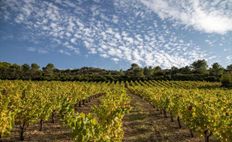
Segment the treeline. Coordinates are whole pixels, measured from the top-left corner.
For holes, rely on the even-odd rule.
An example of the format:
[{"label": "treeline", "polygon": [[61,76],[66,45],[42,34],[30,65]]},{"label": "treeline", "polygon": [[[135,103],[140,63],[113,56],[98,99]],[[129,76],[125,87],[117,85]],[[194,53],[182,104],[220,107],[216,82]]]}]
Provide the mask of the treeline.
[{"label": "treeline", "polygon": [[226,84],[230,84],[232,81],[232,64],[227,66],[228,67],[224,68],[219,64],[215,62],[210,68],[205,60],[199,60],[194,62],[190,65],[181,68],[173,67],[170,69],[163,69],[159,66],[153,67],[146,67],[142,68],[137,64],[132,64],[128,70],[121,70],[117,71],[113,70],[108,70],[97,68],[89,67],[85,67],[78,69],[67,69],[63,70],[55,68],[53,64],[50,63],[43,67],[41,69],[39,65],[34,63],[30,65],[26,64],[21,65],[13,64],[5,62],[0,62],[0,79],[5,80],[5,79],[10,80],[14,80],[18,79],[23,80],[46,80],[51,81],[49,80],[72,81],[119,81],[142,80],[186,80],[191,81],[189,80],[196,81],[220,81],[222,78]]}]

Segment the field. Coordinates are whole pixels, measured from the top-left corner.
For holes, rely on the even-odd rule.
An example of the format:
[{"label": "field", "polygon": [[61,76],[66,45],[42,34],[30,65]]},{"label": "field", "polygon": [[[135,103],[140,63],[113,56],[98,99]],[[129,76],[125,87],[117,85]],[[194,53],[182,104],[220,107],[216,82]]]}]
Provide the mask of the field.
[{"label": "field", "polygon": [[2,142],[19,141],[50,141],[65,142],[70,141],[85,142],[89,141],[94,142],[108,142],[112,141],[139,142],[165,142],[169,141],[186,142],[199,142],[203,141],[222,142],[232,142],[232,92],[230,89],[220,88],[221,84],[217,83],[186,81],[146,81],[124,82],[109,82],[93,83],[85,82],[33,81],[0,81],[0,134]]}]

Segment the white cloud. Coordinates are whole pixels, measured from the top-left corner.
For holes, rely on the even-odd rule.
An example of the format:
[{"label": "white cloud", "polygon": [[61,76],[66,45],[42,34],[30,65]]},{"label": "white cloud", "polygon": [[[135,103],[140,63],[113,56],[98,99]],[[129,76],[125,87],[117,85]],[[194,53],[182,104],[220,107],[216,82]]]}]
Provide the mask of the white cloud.
[{"label": "white cloud", "polygon": [[117,58],[112,58],[113,61],[118,62],[120,60]]},{"label": "white cloud", "polygon": [[163,19],[173,19],[187,26],[191,26],[197,30],[203,31],[209,33],[216,33],[223,34],[227,32],[231,32],[232,30],[232,1],[226,0],[225,1],[219,0],[187,0],[189,1],[183,0],[139,0],[145,5],[150,8],[156,13]]},{"label": "white cloud", "polygon": [[30,47],[26,49],[31,52],[35,52],[36,50],[36,48]]},{"label": "white cloud", "polygon": [[232,56],[227,56],[226,59],[230,61],[232,61]]},{"label": "white cloud", "polygon": [[38,49],[38,53],[45,54],[49,53],[48,52],[47,50],[43,49]]},{"label": "white cloud", "polygon": [[60,51],[59,49],[59,53],[64,54],[70,56],[72,55],[70,53],[66,51],[61,49]]},{"label": "white cloud", "polygon": [[[154,13],[149,10],[141,4],[140,0],[130,1],[132,0],[113,0],[114,7],[107,10],[103,3],[91,6],[85,7],[83,6],[81,1],[75,2],[77,1],[68,0],[64,1],[58,0],[54,3],[41,1],[42,2],[31,1],[27,7],[28,1],[26,0],[17,1],[11,0],[6,0],[4,9],[8,9],[4,11],[5,15],[11,15],[11,19],[7,19],[23,25],[25,28],[30,29],[40,40],[48,40],[58,48],[55,48],[59,53],[69,55],[80,54],[80,44],[86,48],[89,54],[98,54],[104,58],[108,58],[116,62],[123,60],[132,63],[137,63],[144,66],[156,66],[158,65],[167,68],[174,66],[180,67],[188,64],[197,59],[203,58],[207,56],[204,51],[199,50],[199,46],[189,41],[186,41],[173,31],[173,27],[168,26],[163,22],[158,22],[154,20]],[[165,7],[169,8],[169,4],[165,1],[160,1],[160,7],[163,8],[159,14],[162,18],[173,17],[168,13],[169,11]],[[151,4],[152,8],[155,1],[149,0],[143,0],[143,3]],[[11,13],[12,11],[16,13],[16,18]],[[170,9],[170,11],[177,12],[176,9]],[[88,14],[88,10],[96,14]],[[117,12],[112,13],[112,8]],[[41,50],[40,53],[46,52]],[[113,19],[113,25],[111,20],[111,19]]]},{"label": "white cloud", "polygon": [[46,49],[40,48],[30,47],[26,49],[28,50],[27,51],[33,52],[37,52],[41,54],[47,54],[48,52],[48,50]]}]

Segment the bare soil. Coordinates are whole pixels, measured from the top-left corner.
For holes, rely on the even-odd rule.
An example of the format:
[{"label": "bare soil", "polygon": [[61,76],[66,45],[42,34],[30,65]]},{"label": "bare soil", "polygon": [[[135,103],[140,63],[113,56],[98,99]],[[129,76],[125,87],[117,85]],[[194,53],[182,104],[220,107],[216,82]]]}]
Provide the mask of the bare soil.
[{"label": "bare soil", "polygon": [[[132,109],[131,112],[124,117],[124,137],[123,141],[126,142],[202,142],[204,141],[203,137],[197,136],[193,136],[195,137],[191,138],[190,131],[182,124],[183,128],[179,129],[176,119],[172,123],[170,117],[166,118],[149,103],[138,96],[134,95],[130,95],[132,99],[131,104]],[[214,141],[216,140],[212,140],[210,141]]]}]

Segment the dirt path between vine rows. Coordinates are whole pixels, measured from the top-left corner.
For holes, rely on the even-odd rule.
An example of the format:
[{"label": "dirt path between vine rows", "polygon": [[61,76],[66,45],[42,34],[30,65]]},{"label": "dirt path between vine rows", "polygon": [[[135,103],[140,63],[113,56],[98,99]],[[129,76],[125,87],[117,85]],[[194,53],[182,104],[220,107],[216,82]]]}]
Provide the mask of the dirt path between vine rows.
[{"label": "dirt path between vine rows", "polygon": [[178,126],[177,121],[172,122],[170,121],[170,117],[166,118],[150,104],[149,103],[138,96],[134,95],[128,95],[132,97],[131,105],[132,109],[129,114],[127,114],[124,118],[124,128],[123,126],[124,132],[124,142],[202,142],[204,138],[196,137],[192,138],[191,139],[189,130],[187,128],[183,128],[179,129]]}]

